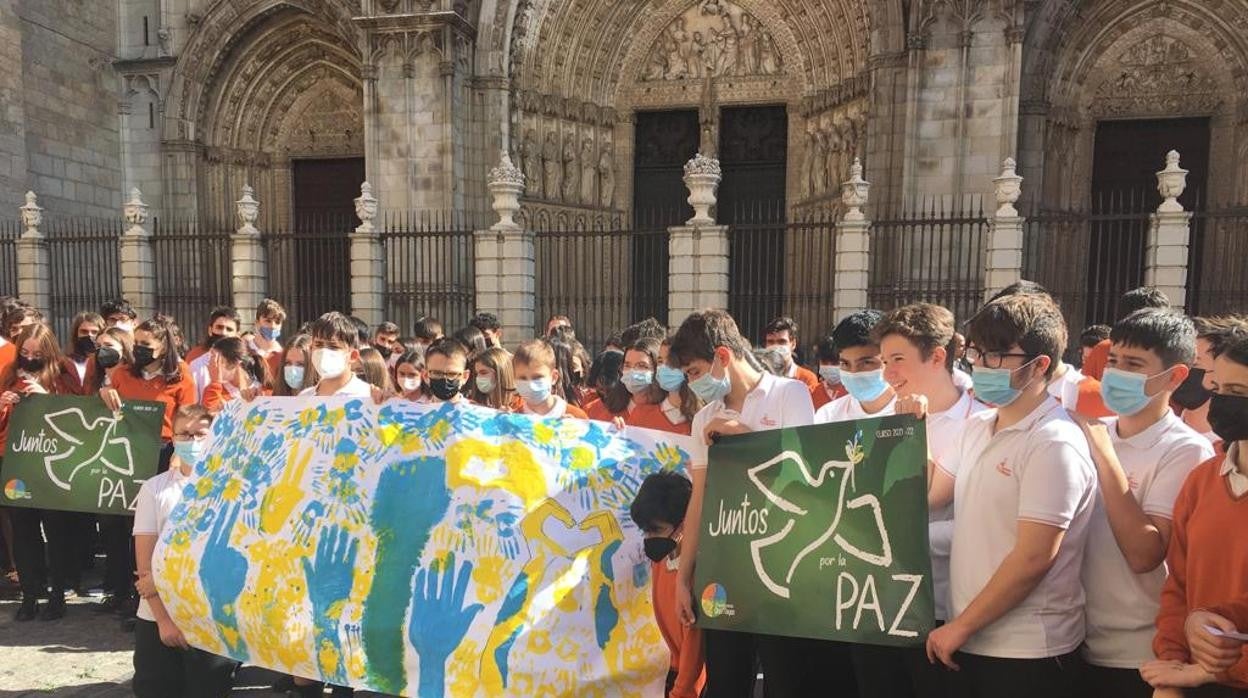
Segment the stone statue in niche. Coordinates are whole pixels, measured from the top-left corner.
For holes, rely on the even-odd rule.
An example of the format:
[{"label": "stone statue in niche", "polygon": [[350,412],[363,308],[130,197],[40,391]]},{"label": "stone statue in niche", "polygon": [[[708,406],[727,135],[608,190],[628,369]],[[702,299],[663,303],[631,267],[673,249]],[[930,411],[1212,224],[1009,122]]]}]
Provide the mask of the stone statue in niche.
[{"label": "stone statue in niche", "polygon": [[562,152],[563,176],[562,201],[573,205],[578,201],[580,181],[580,171],[578,167],[574,133],[565,140]]},{"label": "stone statue in niche", "polygon": [[816,126],[815,133],[817,148],[813,150],[810,155],[811,162],[810,167],[812,174],[811,185],[813,194],[823,194],[827,189],[828,162],[831,158],[831,147],[828,135],[826,131]]},{"label": "stone statue in niche", "polygon": [[172,56],[172,30],[166,25],[162,24],[157,31],[157,38],[158,42],[159,56],[164,57]]},{"label": "stone statue in niche", "polygon": [[805,156],[801,172],[801,185],[807,197],[812,197],[820,193],[820,189],[816,185],[815,174],[819,157],[819,144],[816,129],[812,122],[808,122],[806,132]]},{"label": "stone statue in niche", "polygon": [[559,144],[556,134],[552,132],[547,134],[542,152],[543,159],[544,197],[548,200],[556,200],[560,194],[562,180],[561,175],[562,169]]},{"label": "stone statue in niche", "polygon": [[600,203],[603,208],[610,209],[614,206],[615,181],[612,157],[610,151],[610,144],[604,143],[599,155],[598,164],[598,172],[600,188],[599,194],[600,198]]},{"label": "stone statue in niche", "polygon": [[521,165],[526,181],[526,189],[528,196],[539,199],[543,197],[542,156],[537,140],[536,133],[532,128],[525,133],[521,146]]},{"label": "stone statue in niche", "polygon": [[596,181],[597,169],[594,154],[593,139],[585,138],[582,143],[580,161],[581,171],[580,194],[580,203],[593,207],[596,201]]},{"label": "stone statue in niche", "polygon": [[698,79],[706,77],[767,75],[780,73],[781,64],[774,40],[764,29],[759,20],[728,0],[703,0],[672,21],[655,42],[648,62],[642,70],[642,81]]}]

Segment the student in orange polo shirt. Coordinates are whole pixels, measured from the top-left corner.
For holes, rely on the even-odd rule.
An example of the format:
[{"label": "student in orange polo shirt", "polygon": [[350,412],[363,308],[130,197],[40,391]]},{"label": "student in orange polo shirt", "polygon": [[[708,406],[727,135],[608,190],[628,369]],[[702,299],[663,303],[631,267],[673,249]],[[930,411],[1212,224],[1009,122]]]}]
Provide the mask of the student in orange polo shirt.
[{"label": "student in orange polo shirt", "polygon": [[252,352],[241,337],[219,339],[212,349],[209,372],[211,381],[205,389],[202,404],[214,415],[220,412],[230,401],[241,398],[251,400],[258,396],[265,396],[273,394],[273,381],[266,361]]},{"label": "student in orange polo shirt", "polygon": [[171,449],[173,416],[178,407],[196,403],[195,384],[187,364],[178,357],[174,348],[176,344],[172,322],[154,318],[140,324],[134,331],[133,363],[116,366],[110,374],[111,386],[100,390],[101,397],[109,408],[115,411],[119,410],[123,400],[146,400],[162,402],[165,407],[161,436],[164,446],[161,459],[161,472],[166,468]]},{"label": "student in orange polo shirt", "polygon": [[[660,364],[661,346],[658,340],[643,337],[626,348],[620,385],[615,390],[622,389],[630,395],[622,419],[628,425],[687,435],[691,433],[692,422],[676,411],[683,418],[678,421],[671,419],[667,405],[668,394],[656,380],[657,368]],[[606,401],[613,398],[614,392],[607,395]]]},{"label": "student in orange polo shirt", "polygon": [[848,394],[841,382],[840,373],[840,357],[835,341],[831,335],[821,338],[816,346],[816,358],[818,366],[819,384],[810,390],[812,398],[813,405],[816,410],[833,401]]},{"label": "student in orange polo shirt", "polygon": [[812,393],[820,386],[820,378],[815,373],[798,364],[797,359],[798,345],[798,324],[792,317],[782,316],[771,320],[763,330],[765,347],[778,349],[786,360],[784,377],[794,379],[804,383]]},{"label": "student in orange polo shirt", "polygon": [[587,420],[586,412],[566,399],[563,387],[565,377],[556,362],[555,350],[550,340],[539,338],[522,344],[513,355],[513,371],[517,393],[523,400],[522,413],[548,418],[571,417]]},{"label": "student in orange polo shirt", "polygon": [[[204,390],[211,381],[208,371],[209,359],[208,352],[218,339],[239,336],[241,325],[240,317],[234,308],[219,306],[212,310],[206,334],[200,344],[190,349],[186,354],[185,360],[190,369],[190,375],[195,382],[196,392],[196,402],[202,402]],[[175,334],[177,329],[175,324]]]},{"label": "student in orange polo shirt", "polygon": [[704,405],[703,401],[690,389],[685,379],[684,373],[680,368],[670,365],[669,360],[671,339],[669,336],[660,342],[655,380],[667,394],[660,407],[668,421],[674,426],[684,428],[682,425],[688,424],[691,432],[692,420]]}]

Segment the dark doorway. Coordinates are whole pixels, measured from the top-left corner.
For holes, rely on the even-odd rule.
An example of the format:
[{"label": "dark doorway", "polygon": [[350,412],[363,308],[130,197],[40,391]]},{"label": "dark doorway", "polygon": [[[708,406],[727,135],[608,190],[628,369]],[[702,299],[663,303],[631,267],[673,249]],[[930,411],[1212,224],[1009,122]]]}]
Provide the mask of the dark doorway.
[{"label": "dark doorway", "polygon": [[354,201],[365,178],[364,158],[336,158],[332,159],[298,159],[292,161],[292,218],[289,239],[280,240],[270,254],[275,257],[270,263],[274,266],[273,293],[288,306],[294,326],[332,310],[350,312],[350,233],[358,223],[355,216]]},{"label": "dark doorway", "polygon": [[759,342],[761,329],[771,318],[789,310],[782,308],[785,280],[785,206],[788,138],[786,109],[782,106],[726,108],[721,111],[719,154],[723,175],[718,195],[717,222],[730,226],[729,298],[730,310],[746,337]]},{"label": "dark doorway", "polygon": [[693,110],[641,112],[636,113],[633,212],[634,231],[631,265],[632,289],[631,313],[635,320],[653,316],[666,323],[668,304],[668,227],[684,224],[693,214],[687,202],[688,193],[683,182],[683,167],[697,152],[699,144],[699,124],[697,111]]},{"label": "dark doorway", "polygon": [[[1116,319],[1116,303],[1122,293],[1143,284],[1149,217],[1160,203],[1155,173],[1164,167],[1166,153],[1174,149],[1182,154],[1181,166],[1189,171],[1186,190],[1180,200],[1186,211],[1203,207],[1207,181],[1210,131],[1208,118],[1106,121],[1098,123],[1095,136],[1091,198],[1092,214],[1087,288],[1088,298],[1086,323],[1113,323]],[[1200,242],[1197,228],[1192,231],[1190,268],[1199,268]]]}]

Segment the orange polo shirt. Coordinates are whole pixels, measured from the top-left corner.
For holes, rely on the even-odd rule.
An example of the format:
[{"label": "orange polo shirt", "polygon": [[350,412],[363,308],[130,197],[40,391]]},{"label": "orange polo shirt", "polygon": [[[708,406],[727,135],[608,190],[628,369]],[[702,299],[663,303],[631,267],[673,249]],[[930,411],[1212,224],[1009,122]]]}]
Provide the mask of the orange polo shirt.
[{"label": "orange polo shirt", "polygon": [[0,374],[3,374],[8,367],[16,361],[17,353],[17,347],[15,343],[6,340],[3,345],[0,345]]},{"label": "orange polo shirt", "polygon": [[624,416],[626,425],[685,435],[690,435],[692,423],[690,419],[678,424],[673,424],[664,413],[661,404],[650,404],[646,405],[636,405]]},{"label": "orange polo shirt", "polygon": [[201,345],[196,345],[190,349],[184,359],[184,361],[188,364],[207,353],[209,349],[200,344]]},{"label": "orange polo shirt", "polygon": [[673,561],[665,560],[652,564],[652,579],[653,603],[657,624],[671,655],[670,669],[676,672],[675,683],[667,698],[698,698],[705,680],[705,661],[701,633],[698,628],[685,626],[680,622],[676,604],[676,593],[678,572]]},{"label": "orange polo shirt", "polygon": [[1102,379],[1105,368],[1106,368],[1112,343],[1110,339],[1105,339],[1096,345],[1090,352],[1081,369],[1081,374],[1099,381]]},{"label": "orange polo shirt", "polygon": [[821,381],[817,374],[802,366],[794,364],[795,371],[790,377],[805,384],[809,390],[813,392],[821,383]]},{"label": "orange polo shirt", "polygon": [[588,419],[606,422],[612,422],[616,416],[625,416],[612,413],[601,399],[595,399],[584,407],[584,411]]},{"label": "orange polo shirt", "polygon": [[181,380],[168,385],[162,375],[149,379],[135,376],[127,363],[113,368],[110,374],[112,385],[122,399],[157,401],[165,404],[165,411],[162,427],[162,439],[167,442],[172,441],[173,433],[173,419],[176,409],[184,405],[196,404],[196,387],[188,365],[184,360],[180,365]]},{"label": "orange polo shirt", "polygon": [[821,381],[820,384],[810,390],[813,404],[816,411],[820,408],[836,399],[844,396],[848,394],[847,390],[838,383],[831,393]]}]

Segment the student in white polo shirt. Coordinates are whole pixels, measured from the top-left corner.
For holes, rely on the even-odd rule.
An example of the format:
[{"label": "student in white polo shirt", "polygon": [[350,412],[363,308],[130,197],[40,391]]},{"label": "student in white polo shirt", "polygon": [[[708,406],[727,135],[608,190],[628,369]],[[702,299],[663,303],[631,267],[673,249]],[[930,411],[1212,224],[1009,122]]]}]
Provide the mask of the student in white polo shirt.
[{"label": "student in white polo shirt", "polygon": [[[684,370],[690,389],[707,404],[692,419],[692,435],[699,446],[691,456],[690,473],[694,487],[685,520],[700,522],[710,443],[719,436],[808,425],[813,422],[813,410],[808,389],[798,381],[761,372],[750,361],[750,348],[730,315],[720,310],[705,310],[688,316],[670,342],[669,363]],[[807,698],[827,688],[827,663],[815,655],[825,643],[809,640],[760,636],[749,633],[704,630],[707,680],[704,698],[749,698],[754,688],[756,651],[762,658],[769,698]],[[691,526],[684,532],[676,604],[682,622],[691,626],[695,620],[691,588],[699,536],[698,526]]]},{"label": "student in white polo shirt", "polygon": [[1081,419],[1098,473],[1100,495],[1091,525],[1083,569],[1083,582],[1086,595],[1087,634],[1083,657],[1089,665],[1085,673],[1083,696],[1092,697],[1151,698],[1154,689],[1140,677],[1139,668],[1153,659],[1152,643],[1166,571],[1165,563],[1175,501],[1190,471],[1214,455],[1210,442],[1185,424],[1170,408],[1171,395],[1185,380],[1195,356],[1196,332],[1190,319],[1173,310],[1145,309],[1132,314],[1112,327],[1110,356],[1100,385],[1104,403],[1119,416],[1108,424]]},{"label": "student in white polo shirt", "polygon": [[832,337],[839,354],[841,384],[849,393],[821,407],[815,414],[815,423],[829,423],[871,417],[892,415],[896,394],[885,378],[879,343],[871,335],[872,329],[885,317],[879,310],[862,310],[847,316],[833,330]]},{"label": "student in white polo shirt", "polygon": [[1048,295],[1016,294],[987,303],[968,323],[968,358],[972,361],[975,396],[996,408],[970,416],[955,451],[937,464],[956,480],[954,528],[950,567],[951,620],[928,635],[928,658],[959,670],[950,674],[954,695],[970,698],[1046,698],[1075,695],[1081,661],[1078,649],[1084,638],[1084,597],[1080,578],[1083,553],[1096,496],[1096,475],[1084,434],[1046,389],[1046,382],[1068,341],[1061,311]]},{"label": "student in white polo shirt", "polygon": [[[878,343],[885,366],[884,377],[897,393],[896,413],[911,413],[925,420],[929,455],[929,471],[943,472],[935,467],[958,443],[967,419],[987,408],[957,385],[953,375],[955,320],[948,308],[920,302],[894,310],[872,329],[872,339]],[[852,647],[860,698],[942,698],[948,695],[945,672],[929,663],[923,647],[899,648],[860,644]],[[929,537],[932,548],[932,570],[937,622],[948,620],[949,546],[952,533],[952,478],[944,476],[941,481],[947,484],[946,502],[933,508],[929,516]]]},{"label": "student in white polo shirt", "polygon": [[357,328],[346,315],[335,311],[324,314],[311,324],[311,363],[320,379],[317,384],[300,392],[299,396],[339,396],[366,397],[372,395],[372,387],[349,369],[359,358],[360,339]]}]

